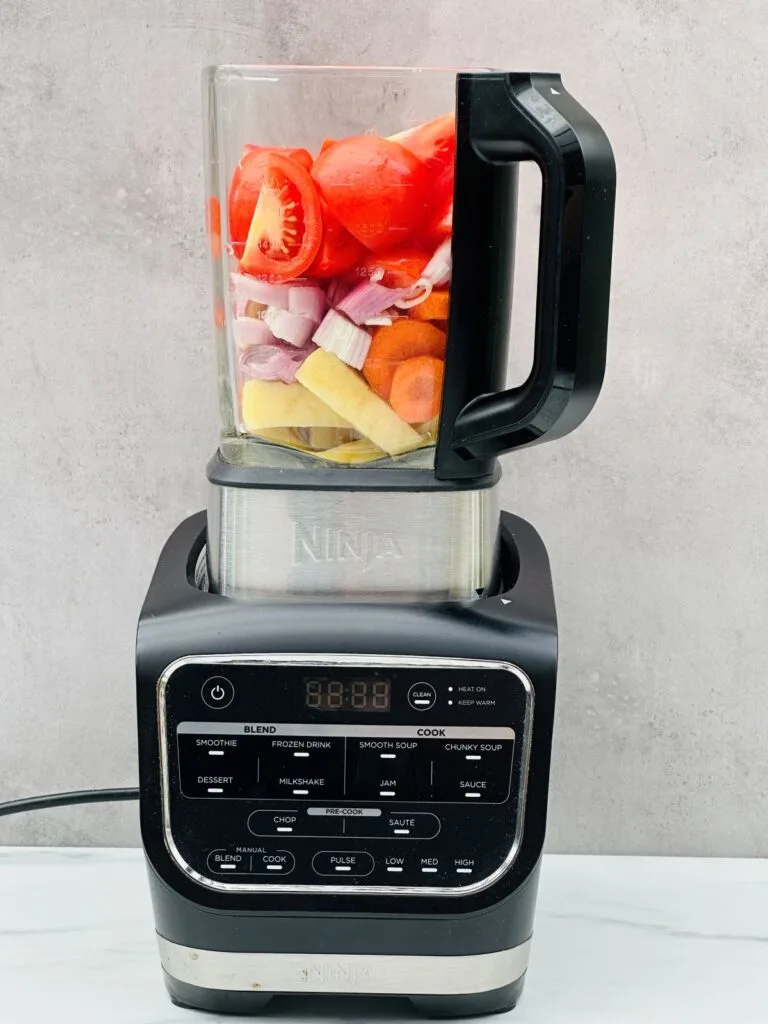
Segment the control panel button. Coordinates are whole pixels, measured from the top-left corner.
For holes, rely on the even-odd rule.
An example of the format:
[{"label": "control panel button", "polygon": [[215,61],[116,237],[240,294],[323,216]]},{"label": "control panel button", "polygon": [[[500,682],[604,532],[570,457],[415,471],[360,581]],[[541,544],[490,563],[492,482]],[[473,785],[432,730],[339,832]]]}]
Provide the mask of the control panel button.
[{"label": "control panel button", "polygon": [[356,739],[350,738],[347,743],[347,798],[355,800],[392,800],[405,801],[430,799],[430,765],[428,759],[420,755],[420,748],[425,744],[417,739],[374,738]]},{"label": "control panel button", "polygon": [[250,855],[237,852],[231,852],[224,849],[215,849],[209,854],[207,860],[208,869],[212,872],[218,874],[248,874],[250,869]]},{"label": "control panel button", "polygon": [[182,793],[187,797],[213,799],[218,798],[247,797],[254,791],[258,774],[258,758],[249,747],[247,738],[242,736],[216,735],[198,735],[190,733],[180,733],[177,738],[180,767],[179,776]]},{"label": "control panel button", "polygon": [[418,870],[426,884],[434,884],[436,880],[433,876],[440,874],[442,859],[437,856],[423,856],[418,859]]},{"label": "control panel button", "polygon": [[316,874],[326,877],[364,877],[372,873],[374,866],[374,859],[370,854],[360,851],[320,851],[313,857],[312,868]]},{"label": "control panel button", "polygon": [[408,701],[410,705],[414,710],[423,711],[429,710],[435,706],[437,699],[436,689],[431,684],[424,682],[417,682],[411,686],[408,692]]},{"label": "control panel button", "polygon": [[476,865],[475,858],[469,857],[459,857],[454,859],[453,866],[454,873],[458,876],[465,876],[465,881],[469,882],[471,876],[475,873]]},{"label": "control panel button", "polygon": [[436,801],[492,803],[500,803],[507,799],[509,793],[514,740],[487,741],[469,740],[465,741],[443,741],[434,745],[433,762],[433,794]]},{"label": "control panel button", "polygon": [[227,707],[231,704],[234,697],[234,688],[232,683],[226,678],[222,676],[213,676],[206,680],[202,687],[201,694],[203,701],[210,708],[216,710],[221,710]]},{"label": "control panel button", "polygon": [[255,810],[248,818],[248,829],[252,834],[260,837],[288,835],[307,837],[341,836],[344,830],[343,819],[338,817],[308,816],[305,810]]},{"label": "control panel button", "polygon": [[358,837],[389,837],[397,839],[433,839],[440,833],[441,821],[436,815],[426,812],[410,812],[385,809],[378,818],[355,818],[347,821],[346,834]]},{"label": "control panel button", "polygon": [[267,798],[286,798],[322,799],[330,797],[336,799],[343,793],[345,741],[343,737],[271,737],[264,748],[262,759],[262,780]]},{"label": "control panel button", "polygon": [[295,858],[291,852],[284,850],[273,850],[263,849],[251,855],[251,874],[277,876],[290,874],[295,868]]}]

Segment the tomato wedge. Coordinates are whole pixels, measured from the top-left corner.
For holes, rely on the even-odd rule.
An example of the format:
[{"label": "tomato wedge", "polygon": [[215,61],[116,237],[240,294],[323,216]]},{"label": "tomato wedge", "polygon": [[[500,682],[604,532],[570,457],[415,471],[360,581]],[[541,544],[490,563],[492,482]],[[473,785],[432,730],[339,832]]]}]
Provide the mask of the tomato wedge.
[{"label": "tomato wedge", "polygon": [[251,222],[263,179],[263,154],[273,153],[292,160],[308,171],[312,165],[312,157],[306,149],[285,148],[274,148],[246,145],[242,156],[234,172],[229,191],[229,238],[235,255],[239,260],[242,256]]},{"label": "tomato wedge", "polygon": [[219,199],[215,196],[210,196],[206,208],[206,225],[209,236],[211,253],[214,259],[219,259],[222,253],[221,236],[221,209]]},{"label": "tomato wedge", "polygon": [[451,234],[452,220],[452,209],[455,175],[456,137],[455,115],[450,113],[391,137],[391,141],[395,141],[410,150],[428,169],[432,178],[431,211],[426,228],[426,236],[439,240]]},{"label": "tomato wedge", "polygon": [[318,156],[312,168],[312,175],[331,211],[348,231],[364,245],[374,251],[385,251],[403,243],[420,226],[431,207],[431,176],[423,163],[408,149],[397,143],[371,134],[342,139],[324,149]]},{"label": "tomato wedge", "polygon": [[247,189],[245,176],[230,203],[242,218],[254,195],[255,201],[241,260],[242,272],[273,281],[288,280],[301,274],[313,261],[320,246],[322,232],[319,196],[308,172],[292,160],[272,150],[247,155],[242,164],[248,164]]},{"label": "tomato wedge", "polygon": [[456,138],[455,116],[452,112],[390,137],[390,141],[394,141],[407,148],[433,172],[441,173],[452,168],[455,160]]},{"label": "tomato wedge", "polygon": [[[394,252],[371,256],[356,268],[355,276],[359,278],[370,278],[376,275],[380,283],[386,287],[395,288],[408,288],[418,280],[431,257],[433,253],[410,248],[405,248]],[[383,271],[383,276],[379,277],[376,271]]]},{"label": "tomato wedge", "polygon": [[313,159],[309,151],[303,148],[279,147],[269,147],[246,144],[244,147],[244,153],[255,152],[273,152],[287,157],[293,160],[309,171],[313,164]]},{"label": "tomato wedge", "polygon": [[320,199],[323,228],[322,238],[318,253],[307,271],[307,276],[321,278],[330,278],[342,273],[359,263],[366,251],[363,245],[347,231],[330,210],[324,200]]},{"label": "tomato wedge", "polygon": [[446,210],[442,213],[438,212],[435,216],[425,227],[425,236],[436,245],[438,245],[452,234],[453,226],[452,222],[453,218],[453,204],[452,199]]}]

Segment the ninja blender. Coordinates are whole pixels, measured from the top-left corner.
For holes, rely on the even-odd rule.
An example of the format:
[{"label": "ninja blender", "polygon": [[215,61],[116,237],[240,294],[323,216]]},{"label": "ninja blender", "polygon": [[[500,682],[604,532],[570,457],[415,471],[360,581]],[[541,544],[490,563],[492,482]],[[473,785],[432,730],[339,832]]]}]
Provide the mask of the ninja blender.
[{"label": "ninja blender", "polygon": [[[441,69],[223,66],[205,72],[207,203],[222,429],[219,447],[208,467],[210,505],[178,526],[162,552],[140,618],[136,645],[142,830],[164,977],[174,1003],[217,1012],[258,1013],[277,994],[402,996],[427,1015],[460,1016],[508,1009],[518,1000],[527,968],[545,826],[557,663],[557,631],[549,563],[543,543],[529,523],[497,507],[498,455],[565,435],[587,416],[601,387],[605,362],[615,185],[612,151],[599,125],[565,90],[558,75]],[[535,160],[543,178],[533,363],[525,384],[506,389],[518,166]]]}]

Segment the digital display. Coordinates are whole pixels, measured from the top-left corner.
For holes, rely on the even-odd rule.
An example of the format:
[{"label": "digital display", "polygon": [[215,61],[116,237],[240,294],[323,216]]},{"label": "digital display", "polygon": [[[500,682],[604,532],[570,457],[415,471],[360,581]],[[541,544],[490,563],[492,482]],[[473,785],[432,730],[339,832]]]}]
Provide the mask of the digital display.
[{"label": "digital display", "polygon": [[329,677],[305,678],[305,703],[308,708],[326,711],[341,710],[385,712],[390,710],[391,694],[391,684],[389,680],[360,678],[356,679],[335,680]]}]

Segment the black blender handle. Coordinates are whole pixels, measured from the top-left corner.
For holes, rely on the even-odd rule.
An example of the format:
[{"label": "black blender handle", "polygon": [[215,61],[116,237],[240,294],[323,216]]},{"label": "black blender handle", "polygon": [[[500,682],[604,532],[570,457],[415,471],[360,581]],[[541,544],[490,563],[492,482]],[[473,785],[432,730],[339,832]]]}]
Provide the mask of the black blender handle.
[{"label": "black blender handle", "polygon": [[[447,480],[490,473],[495,455],[565,435],[585,419],[598,397],[605,369],[615,192],[615,165],[609,141],[596,121],[564,89],[559,75],[489,72],[457,75],[457,149],[454,203],[453,270],[444,399],[436,461],[436,475]],[[534,354],[531,373],[524,384],[504,391],[513,272],[517,165],[522,160],[535,160],[543,175]]]}]

